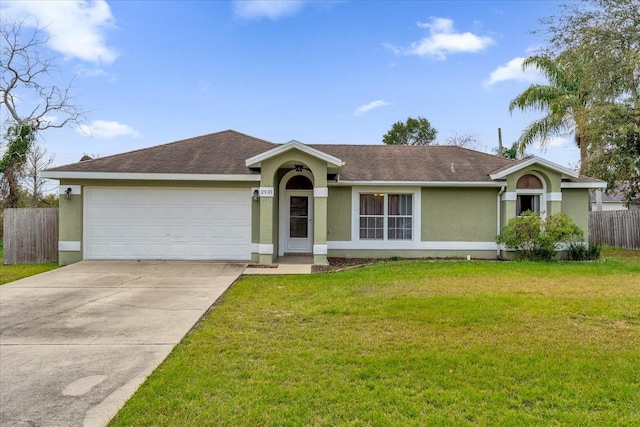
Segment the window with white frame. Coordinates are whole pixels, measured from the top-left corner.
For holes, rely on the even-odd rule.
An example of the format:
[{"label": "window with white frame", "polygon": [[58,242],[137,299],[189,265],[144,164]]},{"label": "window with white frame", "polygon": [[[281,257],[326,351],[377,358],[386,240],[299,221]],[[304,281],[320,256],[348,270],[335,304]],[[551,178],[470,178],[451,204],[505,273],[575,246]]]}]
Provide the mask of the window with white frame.
[{"label": "window with white frame", "polygon": [[536,175],[528,174],[523,176],[517,181],[516,188],[517,195],[516,198],[516,215],[519,216],[524,212],[529,211],[539,213],[541,212],[541,197],[544,192],[544,187],[542,181]]},{"label": "window with white frame", "polygon": [[408,194],[360,193],[359,225],[359,238],[362,240],[412,240],[413,236],[413,194]]}]

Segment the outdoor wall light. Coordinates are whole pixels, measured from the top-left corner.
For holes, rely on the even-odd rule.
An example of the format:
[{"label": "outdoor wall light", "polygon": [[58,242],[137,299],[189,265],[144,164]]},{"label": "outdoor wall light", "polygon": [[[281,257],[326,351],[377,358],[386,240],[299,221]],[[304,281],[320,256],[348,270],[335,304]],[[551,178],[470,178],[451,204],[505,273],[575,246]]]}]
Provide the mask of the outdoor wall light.
[{"label": "outdoor wall light", "polygon": [[69,187],[65,190],[65,198],[68,200],[72,199],[71,198],[72,189],[73,188]]},{"label": "outdoor wall light", "polygon": [[304,168],[304,166],[300,164],[296,164],[295,166],[294,164],[295,171],[298,172],[302,172]]},{"label": "outdoor wall light", "polygon": [[259,199],[259,191],[256,189],[255,189],[252,194],[252,200],[254,201],[258,201]]}]

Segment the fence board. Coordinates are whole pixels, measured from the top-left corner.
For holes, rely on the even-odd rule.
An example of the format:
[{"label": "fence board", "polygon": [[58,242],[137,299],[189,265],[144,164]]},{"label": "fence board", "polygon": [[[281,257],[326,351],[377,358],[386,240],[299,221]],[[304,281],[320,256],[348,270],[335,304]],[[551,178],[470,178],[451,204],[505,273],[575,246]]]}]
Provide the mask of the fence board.
[{"label": "fence board", "polygon": [[626,211],[613,211],[591,212],[589,215],[589,240],[593,243],[598,243],[606,245],[631,249],[640,249],[640,209],[633,209]]},{"label": "fence board", "polygon": [[4,253],[2,262],[7,265],[12,264],[44,263],[58,261],[58,208],[29,208],[27,209],[4,209],[3,238]]}]

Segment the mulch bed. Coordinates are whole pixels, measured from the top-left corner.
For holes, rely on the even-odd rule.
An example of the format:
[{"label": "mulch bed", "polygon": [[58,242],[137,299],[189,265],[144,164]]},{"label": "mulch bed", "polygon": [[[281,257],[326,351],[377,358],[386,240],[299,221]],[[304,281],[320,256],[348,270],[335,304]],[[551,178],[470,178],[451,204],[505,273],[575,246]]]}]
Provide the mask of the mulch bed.
[{"label": "mulch bed", "polygon": [[322,273],[340,271],[353,268],[356,268],[368,265],[389,261],[388,259],[374,258],[345,258],[327,257],[329,265],[312,265],[312,273]]}]

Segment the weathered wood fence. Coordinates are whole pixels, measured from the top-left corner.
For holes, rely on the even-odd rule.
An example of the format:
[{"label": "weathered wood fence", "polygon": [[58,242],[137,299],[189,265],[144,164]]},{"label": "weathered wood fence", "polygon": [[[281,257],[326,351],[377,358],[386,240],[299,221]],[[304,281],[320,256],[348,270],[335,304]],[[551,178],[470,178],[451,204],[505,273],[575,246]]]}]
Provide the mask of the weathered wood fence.
[{"label": "weathered wood fence", "polygon": [[606,245],[631,249],[640,249],[640,208],[626,211],[613,211],[591,212],[589,215],[589,239],[591,243],[598,243]]},{"label": "weathered wood fence", "polygon": [[58,260],[58,208],[28,208],[26,209],[4,209],[3,238],[3,264],[41,263],[54,262]]}]

